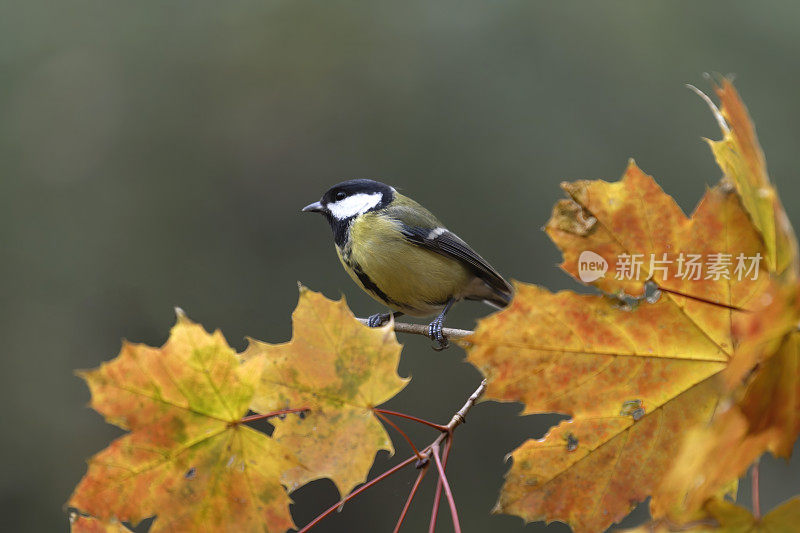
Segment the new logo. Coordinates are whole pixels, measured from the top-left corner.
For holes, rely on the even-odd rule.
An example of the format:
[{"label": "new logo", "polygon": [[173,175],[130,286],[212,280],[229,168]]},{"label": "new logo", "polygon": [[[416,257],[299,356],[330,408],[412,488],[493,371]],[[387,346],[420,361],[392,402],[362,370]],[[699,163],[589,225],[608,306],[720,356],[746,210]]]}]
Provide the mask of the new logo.
[{"label": "new logo", "polygon": [[580,280],[586,283],[592,282],[604,276],[608,269],[608,262],[601,256],[591,251],[586,250],[581,253],[578,260],[578,275]]}]

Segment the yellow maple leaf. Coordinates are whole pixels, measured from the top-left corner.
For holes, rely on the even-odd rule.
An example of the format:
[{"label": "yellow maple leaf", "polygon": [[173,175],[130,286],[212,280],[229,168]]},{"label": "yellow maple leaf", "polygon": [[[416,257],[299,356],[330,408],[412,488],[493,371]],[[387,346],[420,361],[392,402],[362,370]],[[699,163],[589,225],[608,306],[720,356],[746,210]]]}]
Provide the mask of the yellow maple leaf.
[{"label": "yellow maple leaf", "polygon": [[93,408],[105,416],[106,421],[131,431],[90,459],[88,470],[67,504],[104,521],[115,519],[136,524],[145,518],[156,515],[151,531],[283,531],[294,526],[288,508],[290,500],[280,481],[281,473],[298,464],[292,453],[266,435],[238,423],[247,412],[254,390],[243,378],[238,359],[219,331],[210,334],[180,313],[166,343],[160,348],[125,342],[118,357],[94,370],[80,373],[91,389]]},{"label": "yellow maple leaf", "polygon": [[624,530],[624,533],[723,533],[792,533],[796,531],[800,522],[800,497],[795,497],[778,506],[761,518],[755,518],[750,511],[727,500],[717,499],[709,501],[705,507],[706,517],[693,523],[682,526],[666,523],[662,521],[648,524],[632,529]]},{"label": "yellow maple leaf", "polygon": [[[716,92],[722,104],[718,116],[724,139],[709,142],[717,162],[728,179],[734,184],[746,209],[765,242],[767,267],[779,276],[785,274],[792,280],[797,280],[798,250],[796,238],[777,194],[769,179],[764,155],[755,133],[755,129],[747,111],[736,90],[728,79],[723,79]],[[717,110],[709,100],[712,109]]]},{"label": "yellow maple leaf", "polygon": [[384,403],[403,389],[409,380],[398,377],[397,370],[401,348],[389,323],[382,328],[370,328],[357,321],[343,299],[336,302],[301,286],[299,302],[293,314],[293,334],[291,342],[274,345],[251,339],[248,348],[241,354],[245,372],[252,376],[257,389],[250,406],[255,412],[269,412],[289,406],[304,406],[310,409],[308,416],[274,421],[273,439],[295,452],[300,462],[298,466],[285,472],[282,479],[290,491],[314,479],[325,477],[332,479],[342,495],[349,493],[352,488],[365,480],[377,452],[382,449],[394,452],[390,438],[373,413],[372,408]]}]

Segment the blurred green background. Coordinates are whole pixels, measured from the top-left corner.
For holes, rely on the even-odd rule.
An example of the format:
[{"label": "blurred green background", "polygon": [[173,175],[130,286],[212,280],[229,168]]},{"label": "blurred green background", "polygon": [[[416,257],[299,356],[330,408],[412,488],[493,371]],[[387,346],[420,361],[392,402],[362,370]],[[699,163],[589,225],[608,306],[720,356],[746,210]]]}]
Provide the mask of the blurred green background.
[{"label": "blurred green background", "polygon": [[[288,340],[297,279],[333,298],[343,293],[359,316],[377,310],[340,269],[325,221],[298,211],[334,183],[350,177],[374,177],[393,184],[431,209],[507,276],[559,289],[578,285],[555,267],[561,257],[541,229],[565,179],[592,178],[617,179],[631,156],[689,211],[720,174],[701,136],[720,136],[706,105],[682,84],[709,89],[702,72],[732,73],[756,123],[776,183],[796,228],[800,223],[797,173],[800,64],[800,4],[795,1],[439,1],[435,2],[181,1],[56,1],[6,2],[0,9],[0,219],[3,368],[1,376],[0,507],[7,531],[66,531],[62,505],[86,469],[83,461],[121,433],[87,408],[88,390],[72,369],[93,367],[117,354],[121,338],[158,345],[165,340],[177,304],[209,328],[221,328],[234,347],[243,348],[245,334],[273,342]],[[518,418],[519,406],[487,403],[478,407],[459,433],[449,472],[466,532],[520,531],[520,518],[489,515],[506,469],[503,456],[530,436],[540,437],[557,416]],[[388,407],[445,422],[480,381],[458,348],[435,354],[424,338],[407,338],[400,373],[414,376],[411,385]],[[408,471],[367,493],[319,526],[319,531],[391,531],[414,476]],[[766,459],[762,471],[762,505],[767,509],[800,489],[798,464]],[[301,526],[337,498],[332,483],[322,480],[295,493],[294,517]],[[406,531],[423,531],[430,513],[430,486],[413,508]],[[452,313],[449,325],[468,328],[488,308],[464,303]],[[567,531],[564,525],[529,524],[525,531]],[[410,427],[420,444],[432,437],[427,430]],[[384,471],[391,461],[381,454],[372,473]],[[451,528],[445,512],[441,531]],[[641,508],[630,524],[647,515]]]}]

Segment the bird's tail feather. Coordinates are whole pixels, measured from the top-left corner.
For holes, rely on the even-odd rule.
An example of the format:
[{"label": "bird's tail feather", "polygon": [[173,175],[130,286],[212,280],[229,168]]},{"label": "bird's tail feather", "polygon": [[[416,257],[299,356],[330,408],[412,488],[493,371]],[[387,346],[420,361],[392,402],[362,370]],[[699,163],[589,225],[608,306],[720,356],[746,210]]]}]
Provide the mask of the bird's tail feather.
[{"label": "bird's tail feather", "polygon": [[499,309],[505,308],[509,305],[511,301],[513,296],[513,291],[509,286],[508,290],[499,291],[495,289],[492,294],[492,295],[485,299],[484,298],[484,302]]}]

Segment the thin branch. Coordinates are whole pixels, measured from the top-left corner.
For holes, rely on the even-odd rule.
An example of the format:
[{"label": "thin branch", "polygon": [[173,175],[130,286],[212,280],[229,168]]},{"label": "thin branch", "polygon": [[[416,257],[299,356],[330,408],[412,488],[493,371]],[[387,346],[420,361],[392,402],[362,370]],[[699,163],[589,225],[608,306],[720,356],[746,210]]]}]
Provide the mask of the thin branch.
[{"label": "thin branch", "polygon": [[[429,525],[429,533],[433,533],[435,530],[441,498],[443,486],[441,478],[438,478],[433,503]],[[453,434],[450,435],[445,444],[443,464],[446,467],[453,440]]]},{"label": "thin branch", "polygon": [[[400,333],[405,333],[416,334],[428,337],[429,335],[429,326],[425,324],[416,324],[400,322],[395,322],[393,326],[394,331]],[[443,328],[442,332],[444,336],[450,339],[461,339],[473,334],[473,331],[454,328]],[[357,320],[363,324],[368,325],[368,319],[358,318]]]},{"label": "thin branch", "polygon": [[438,471],[440,481],[443,485],[450,509],[455,533],[461,533],[460,525],[455,503],[452,492],[447,479],[444,468],[439,456],[439,446],[435,442],[432,448],[432,453],[436,467]]},{"label": "thin branch", "polygon": [[393,428],[399,433],[403,436],[412,449],[417,457],[418,461],[423,462],[423,457],[421,456],[419,451],[405,432],[387,417],[379,412],[376,412],[376,415]]},{"label": "thin branch", "polygon": [[[466,415],[478,399],[484,392],[486,388],[486,380],[484,379],[479,386],[468,399],[462,408],[454,415],[446,426],[440,426],[434,425],[437,429],[442,428],[439,436],[428,446],[421,451],[420,455],[424,458],[429,458],[434,448],[438,451],[440,445],[447,440],[451,439],[455,428],[459,425],[464,423]],[[322,513],[301,529],[298,533],[305,533],[325,518],[341,507],[345,503],[362,492],[417,460],[417,456],[413,455],[360,487]],[[375,410],[388,414],[385,410]],[[445,488],[449,493],[449,485]],[[456,517],[453,523],[458,523]],[[451,510],[455,510],[454,503]],[[410,506],[410,501],[406,504]]]},{"label": "thin branch", "polygon": [[[485,391],[487,383],[488,382],[484,379],[479,386],[468,399],[462,408],[455,414],[447,425],[448,431],[440,436],[434,444],[440,444],[444,437],[448,438],[447,446],[445,450],[445,464],[446,462],[452,445],[453,431],[457,426],[466,422],[466,415],[475,403]],[[431,515],[431,519],[429,527],[429,533],[432,533],[435,529],[436,522],[438,517],[438,512],[442,488],[442,481],[440,477],[434,498],[434,502]]]},{"label": "thin branch", "polygon": [[466,422],[466,415],[478,399],[482,396],[486,389],[487,381],[485,378],[479,386],[468,399],[462,407],[452,418],[447,426],[450,433],[458,426]]},{"label": "thin branch", "polygon": [[417,422],[441,431],[448,431],[447,426],[444,426],[430,422],[420,418],[410,415],[393,411],[377,408],[372,409],[377,413],[381,413],[385,415],[389,415],[407,419]]},{"label": "thin branch", "polygon": [[244,417],[238,421],[232,424],[238,424],[260,420],[277,416],[280,416],[293,413],[298,413],[310,411],[310,408],[306,407],[299,408],[284,409],[263,414],[257,414]]},{"label": "thin branch", "polygon": [[366,483],[335,504],[330,507],[301,529],[298,533],[304,533],[308,531],[323,519],[335,511],[348,501],[367,489],[393,474],[417,460],[416,454],[412,456],[370,481]]},{"label": "thin branch", "polygon": [[759,471],[759,459],[756,459],[752,466],[751,473],[751,481],[752,495],[751,493],[753,511],[753,515],[756,520],[759,520],[761,516],[760,503]]},{"label": "thin branch", "polygon": [[399,517],[393,533],[398,533],[406,516],[409,509],[419,487],[427,471],[427,465],[424,465],[420,470],[415,482]]}]

